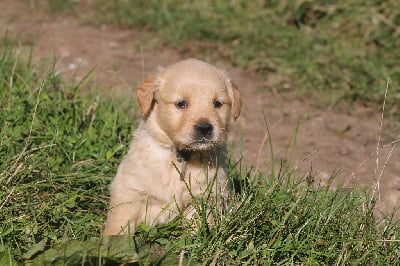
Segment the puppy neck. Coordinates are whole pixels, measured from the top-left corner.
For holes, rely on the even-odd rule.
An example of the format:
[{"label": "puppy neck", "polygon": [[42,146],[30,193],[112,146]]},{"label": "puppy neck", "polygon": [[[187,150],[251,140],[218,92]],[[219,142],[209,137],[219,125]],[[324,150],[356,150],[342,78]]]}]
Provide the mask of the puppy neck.
[{"label": "puppy neck", "polygon": [[178,162],[188,162],[190,160],[191,156],[191,152],[186,150],[176,150],[175,148],[175,152],[174,152]]},{"label": "puppy neck", "polygon": [[176,160],[180,163],[180,167],[174,164],[179,173],[180,179],[184,181],[187,171],[188,165],[199,164],[207,167],[211,166],[215,167],[220,159],[218,155],[221,151],[215,149],[207,151],[199,151],[185,150],[181,150],[174,148],[173,153],[175,154]]},{"label": "puppy neck", "polygon": [[205,164],[211,166],[212,166],[216,165],[218,160],[220,160],[221,155],[224,153],[224,147],[217,147],[219,148],[215,148],[208,150],[197,151],[195,150],[189,150],[173,148],[172,151],[175,155],[177,161],[181,163],[184,162],[199,164]]}]

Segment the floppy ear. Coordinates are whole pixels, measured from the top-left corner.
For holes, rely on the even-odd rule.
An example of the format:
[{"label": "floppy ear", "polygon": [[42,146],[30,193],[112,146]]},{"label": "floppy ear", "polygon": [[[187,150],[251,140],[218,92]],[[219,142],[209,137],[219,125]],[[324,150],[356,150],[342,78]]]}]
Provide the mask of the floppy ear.
[{"label": "floppy ear", "polygon": [[151,110],[154,98],[154,94],[156,90],[156,76],[154,75],[149,75],[140,86],[139,85],[136,91],[136,99],[139,110],[142,116],[147,117],[149,114]]},{"label": "floppy ear", "polygon": [[232,106],[232,115],[234,120],[235,120],[239,117],[241,110],[242,104],[242,100],[240,92],[235,84],[232,83],[232,91],[233,95]]}]

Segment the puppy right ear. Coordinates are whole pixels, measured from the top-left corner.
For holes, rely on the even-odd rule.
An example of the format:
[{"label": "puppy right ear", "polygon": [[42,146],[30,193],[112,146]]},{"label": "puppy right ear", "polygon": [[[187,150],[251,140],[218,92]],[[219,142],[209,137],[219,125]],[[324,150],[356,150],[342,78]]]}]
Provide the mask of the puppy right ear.
[{"label": "puppy right ear", "polygon": [[156,76],[154,75],[149,75],[139,87],[137,88],[136,93],[136,99],[139,110],[142,116],[147,117],[149,114],[151,110],[154,98],[154,94],[156,90]]}]

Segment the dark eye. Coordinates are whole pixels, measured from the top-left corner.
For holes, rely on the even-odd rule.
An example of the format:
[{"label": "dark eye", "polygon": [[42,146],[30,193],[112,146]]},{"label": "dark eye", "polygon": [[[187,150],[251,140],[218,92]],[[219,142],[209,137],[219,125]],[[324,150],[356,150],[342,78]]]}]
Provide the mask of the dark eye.
[{"label": "dark eye", "polygon": [[217,100],[214,100],[214,106],[215,108],[219,108],[223,106],[221,105],[223,105],[221,101]]},{"label": "dark eye", "polygon": [[184,100],[179,100],[181,101],[177,101],[175,104],[175,106],[179,109],[186,109],[188,105],[186,101]]}]

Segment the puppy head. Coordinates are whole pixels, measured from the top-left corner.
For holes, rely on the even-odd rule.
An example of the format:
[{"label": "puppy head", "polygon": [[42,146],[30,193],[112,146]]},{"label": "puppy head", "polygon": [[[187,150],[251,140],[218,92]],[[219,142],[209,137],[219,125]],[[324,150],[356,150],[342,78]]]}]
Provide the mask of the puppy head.
[{"label": "puppy head", "polygon": [[178,150],[206,150],[221,146],[225,143],[230,121],[238,118],[241,108],[241,98],[239,90],[234,86],[226,73],[207,63],[193,59],[189,59],[174,64],[151,75],[138,87],[136,96],[139,109],[148,125],[148,129],[153,131],[153,138],[166,140]]}]

